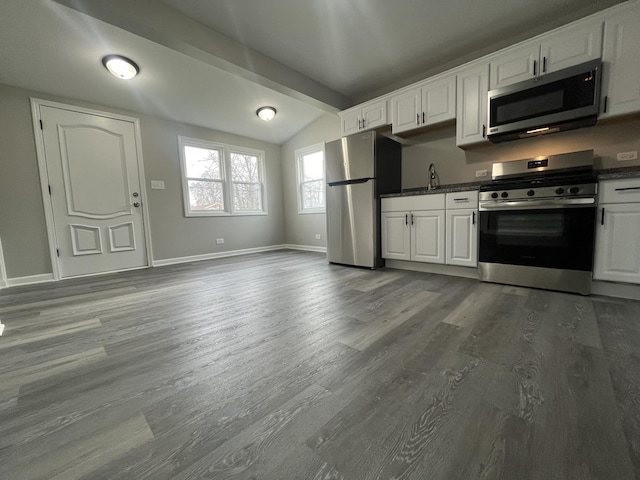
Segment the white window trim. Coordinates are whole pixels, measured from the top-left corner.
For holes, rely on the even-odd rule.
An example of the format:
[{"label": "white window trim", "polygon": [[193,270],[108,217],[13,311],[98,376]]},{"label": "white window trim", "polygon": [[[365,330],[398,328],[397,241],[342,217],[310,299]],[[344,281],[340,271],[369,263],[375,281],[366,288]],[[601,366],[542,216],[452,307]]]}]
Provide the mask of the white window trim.
[{"label": "white window trim", "polygon": [[[299,149],[295,149],[296,176],[297,188],[296,186],[298,205],[298,214],[311,214],[326,213],[326,193],[325,196],[325,207],[317,208],[303,208],[303,201],[302,188],[303,184],[302,163],[303,156],[312,153],[319,151],[323,151],[323,159],[325,154],[324,143],[318,143]],[[326,172],[323,181],[326,182]],[[326,158],[325,160],[325,173],[326,171]]]},{"label": "white window trim", "polygon": [[[186,217],[209,217],[232,216],[257,216],[268,215],[265,157],[264,151],[219,143],[183,136],[178,136],[179,151],[184,213]],[[223,185],[223,198],[225,209],[220,211],[192,211],[189,197],[188,178],[186,174],[186,162],[184,151],[184,146],[189,146],[221,151],[222,159],[221,166],[222,180],[218,181]],[[233,205],[232,188],[233,183],[231,175],[231,152],[242,154],[248,154],[258,157],[259,167],[259,175],[261,190],[262,210],[256,211],[234,211]]]}]

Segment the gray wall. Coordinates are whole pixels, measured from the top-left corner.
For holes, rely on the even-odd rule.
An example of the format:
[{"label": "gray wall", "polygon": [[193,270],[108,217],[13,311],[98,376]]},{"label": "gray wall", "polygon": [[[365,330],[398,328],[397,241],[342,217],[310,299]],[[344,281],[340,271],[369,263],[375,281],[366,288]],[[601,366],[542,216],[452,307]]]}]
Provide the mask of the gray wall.
[{"label": "gray wall", "polygon": [[[298,207],[295,150],[322,142],[331,141],[341,137],[339,116],[331,114],[325,114],[282,145],[282,169],[284,206],[286,233],[286,244],[320,247],[326,247],[326,214],[298,214]],[[322,235],[320,240],[315,239],[316,232]]]},{"label": "gray wall", "polygon": [[[285,240],[282,190],[281,151],[278,145],[144,115],[122,111],[57,97],[0,84],[0,130],[2,134],[0,142],[0,230],[8,278],[51,273],[47,241],[29,99],[33,97],[133,116],[140,119],[143,155],[148,197],[154,260],[172,258],[283,244]],[[265,159],[268,194],[268,216],[258,216],[199,218],[184,218],[177,139],[181,135],[257,149],[265,151]],[[149,180],[165,180],[166,190],[150,190]],[[225,237],[224,245],[215,245],[215,238]]]},{"label": "gray wall", "polygon": [[[627,166],[640,165],[640,161],[617,162],[616,157],[617,152],[640,150],[640,116],[600,122],[598,126],[494,145],[490,144],[478,146],[465,150],[457,148],[455,144],[455,125],[439,129],[411,140],[421,144],[411,146],[406,146],[403,150],[403,188],[423,187],[427,184],[429,163],[434,163],[441,184],[463,183],[490,179],[492,162],[513,160],[574,151],[593,149],[596,156],[596,168],[614,168]],[[475,178],[475,172],[484,169],[488,170],[488,178]]]}]

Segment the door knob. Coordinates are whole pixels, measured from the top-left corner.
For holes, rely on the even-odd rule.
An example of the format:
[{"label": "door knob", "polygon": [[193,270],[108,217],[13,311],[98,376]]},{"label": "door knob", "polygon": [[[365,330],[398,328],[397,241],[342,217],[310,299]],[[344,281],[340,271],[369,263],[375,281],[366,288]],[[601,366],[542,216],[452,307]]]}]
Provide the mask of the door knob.
[{"label": "door knob", "polygon": [[140,207],[140,203],[138,202],[134,202],[133,205],[135,207]]}]

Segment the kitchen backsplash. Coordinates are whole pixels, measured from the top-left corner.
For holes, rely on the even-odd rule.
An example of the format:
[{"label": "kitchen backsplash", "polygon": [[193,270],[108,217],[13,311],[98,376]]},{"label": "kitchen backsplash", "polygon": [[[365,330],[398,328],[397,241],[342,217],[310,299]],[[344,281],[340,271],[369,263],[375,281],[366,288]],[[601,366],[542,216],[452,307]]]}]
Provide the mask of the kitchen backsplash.
[{"label": "kitchen backsplash", "polygon": [[[464,151],[456,146],[455,125],[443,128],[423,134],[419,139],[411,139],[421,143],[403,147],[402,172],[402,189],[426,186],[428,181],[428,170],[431,163],[435,164],[440,184],[451,184],[471,182],[490,179],[492,163],[500,161],[506,161],[581,150],[594,149],[596,169],[636,166],[640,165],[640,160],[620,162],[615,159],[618,152],[640,151],[640,116],[632,118],[611,120],[593,127],[539,137],[498,144],[485,144]],[[474,175],[480,170],[487,170],[487,176],[478,178]]]}]

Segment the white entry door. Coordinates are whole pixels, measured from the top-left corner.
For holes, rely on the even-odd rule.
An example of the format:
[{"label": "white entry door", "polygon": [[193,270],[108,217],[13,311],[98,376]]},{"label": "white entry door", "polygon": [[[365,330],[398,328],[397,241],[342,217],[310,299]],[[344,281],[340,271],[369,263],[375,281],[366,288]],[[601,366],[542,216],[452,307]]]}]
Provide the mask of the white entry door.
[{"label": "white entry door", "polygon": [[135,130],[132,122],[48,106],[40,105],[40,115],[52,206],[57,252],[61,277],[66,277],[143,267],[147,265],[147,259],[140,189]]}]

